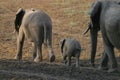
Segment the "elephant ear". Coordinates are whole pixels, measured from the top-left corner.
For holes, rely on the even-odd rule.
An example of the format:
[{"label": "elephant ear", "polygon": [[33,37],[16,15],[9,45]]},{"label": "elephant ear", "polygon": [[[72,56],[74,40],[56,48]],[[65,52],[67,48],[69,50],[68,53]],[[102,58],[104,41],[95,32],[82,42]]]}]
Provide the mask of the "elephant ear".
[{"label": "elephant ear", "polygon": [[100,1],[95,1],[97,2],[93,3],[92,7],[89,13],[90,15],[91,20],[92,24],[92,28],[93,27],[97,25],[100,25],[99,21],[100,23],[100,16],[102,8],[102,2]]},{"label": "elephant ear", "polygon": [[63,49],[66,39],[62,39],[64,40],[60,41],[61,51],[63,54]]},{"label": "elephant ear", "polygon": [[18,10],[16,14],[15,22],[14,23],[15,25],[15,29],[18,33],[19,31],[19,29],[21,25],[23,17],[25,13],[25,10],[21,8],[19,9]]}]

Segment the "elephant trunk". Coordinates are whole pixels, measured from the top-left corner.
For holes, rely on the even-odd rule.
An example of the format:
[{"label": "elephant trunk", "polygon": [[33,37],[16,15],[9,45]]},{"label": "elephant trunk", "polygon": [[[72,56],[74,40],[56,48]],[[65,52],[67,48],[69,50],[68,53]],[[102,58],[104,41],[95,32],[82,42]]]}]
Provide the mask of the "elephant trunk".
[{"label": "elephant trunk", "polygon": [[[91,48],[92,46],[91,51],[91,63],[93,67],[95,66],[94,63],[96,53],[97,43],[98,30],[93,28],[90,29],[91,41]],[[91,25],[90,24],[90,26],[91,26]]]}]

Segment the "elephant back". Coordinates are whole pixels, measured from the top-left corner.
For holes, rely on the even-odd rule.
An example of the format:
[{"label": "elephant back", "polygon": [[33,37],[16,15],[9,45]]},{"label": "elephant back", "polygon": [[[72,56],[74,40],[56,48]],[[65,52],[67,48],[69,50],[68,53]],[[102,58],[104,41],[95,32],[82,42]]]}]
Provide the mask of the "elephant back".
[{"label": "elephant back", "polygon": [[38,10],[26,10],[26,14],[24,16],[23,23],[22,21],[23,24],[28,23],[34,23],[38,24],[39,22],[40,26],[42,24],[46,24],[51,25],[52,23],[50,18],[45,12]]},{"label": "elephant back", "polygon": [[68,49],[71,50],[80,50],[81,52],[81,47],[79,42],[75,39],[70,39],[66,40],[66,41],[65,45],[66,44]]}]

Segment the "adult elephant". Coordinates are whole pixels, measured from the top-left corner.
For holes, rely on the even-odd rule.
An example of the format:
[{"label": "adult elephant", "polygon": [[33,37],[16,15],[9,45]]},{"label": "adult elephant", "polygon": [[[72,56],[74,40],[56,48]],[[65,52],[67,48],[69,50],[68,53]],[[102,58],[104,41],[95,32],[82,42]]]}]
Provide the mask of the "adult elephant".
[{"label": "adult elephant", "polygon": [[92,47],[91,52],[91,62],[94,67],[94,61],[96,52],[97,38],[98,34],[97,36],[99,30],[101,30],[102,35],[103,39],[104,47],[104,53],[101,61],[100,68],[101,69],[108,69],[108,58],[111,63],[111,66],[109,70],[107,71],[112,72],[117,71],[117,62],[115,57],[114,50],[115,47],[120,50],[120,7],[119,3],[111,1],[96,1],[92,6],[92,7],[90,11],[90,20],[91,20],[88,28],[85,33],[89,30],[90,30],[91,38]]},{"label": "adult elephant", "polygon": [[26,38],[28,38],[26,39],[34,44],[33,55],[33,59],[35,62],[39,62],[42,61],[42,43],[44,43],[47,47],[49,51],[50,62],[53,62],[55,60],[55,56],[52,48],[52,23],[50,18],[45,12],[38,10],[33,9],[25,10],[21,8],[17,11],[15,21],[15,29],[17,33],[17,52],[16,59],[21,60],[22,58],[22,50],[25,37]]}]

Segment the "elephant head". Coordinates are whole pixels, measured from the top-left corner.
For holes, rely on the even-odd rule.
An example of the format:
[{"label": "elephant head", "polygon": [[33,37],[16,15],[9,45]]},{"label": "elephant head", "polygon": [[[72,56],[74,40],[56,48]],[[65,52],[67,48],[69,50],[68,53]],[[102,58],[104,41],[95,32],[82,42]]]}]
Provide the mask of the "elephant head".
[{"label": "elephant head", "polygon": [[19,32],[19,28],[20,28],[22,21],[22,19],[25,13],[25,10],[21,8],[17,11],[15,20],[14,25],[15,23],[15,29],[18,33]]},{"label": "elephant head", "polygon": [[98,2],[93,3],[92,7],[90,11],[90,22],[88,26],[88,27],[84,33],[85,35],[90,29],[91,41],[91,48],[92,46],[91,51],[91,63],[93,67],[94,65],[95,55],[96,55],[97,41],[98,32],[100,29],[100,14],[101,16],[102,3],[100,1],[96,1]]}]

